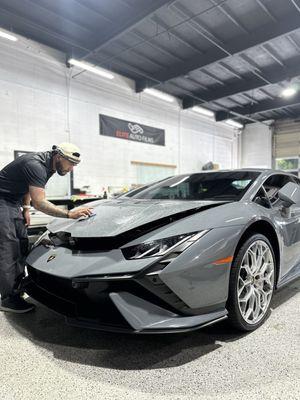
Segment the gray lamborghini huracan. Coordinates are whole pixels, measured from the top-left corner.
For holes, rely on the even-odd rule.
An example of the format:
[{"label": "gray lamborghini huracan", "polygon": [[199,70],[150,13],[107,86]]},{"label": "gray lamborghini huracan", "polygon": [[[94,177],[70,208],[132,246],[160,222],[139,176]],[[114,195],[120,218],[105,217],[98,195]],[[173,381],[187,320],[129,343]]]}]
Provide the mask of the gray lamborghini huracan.
[{"label": "gray lamborghini huracan", "polygon": [[27,293],[41,303],[65,316],[70,324],[110,331],[145,333],[179,332],[197,329],[227,318],[239,330],[250,331],[260,326],[268,316],[273,291],[300,276],[300,188],[298,178],[294,175],[272,170],[241,169],[237,170],[202,172],[172,177],[150,185],[113,200],[102,200],[91,203],[93,214],[90,218],[75,220],[55,219],[48,225],[48,229],[37,241],[27,259],[27,275],[24,286]]}]

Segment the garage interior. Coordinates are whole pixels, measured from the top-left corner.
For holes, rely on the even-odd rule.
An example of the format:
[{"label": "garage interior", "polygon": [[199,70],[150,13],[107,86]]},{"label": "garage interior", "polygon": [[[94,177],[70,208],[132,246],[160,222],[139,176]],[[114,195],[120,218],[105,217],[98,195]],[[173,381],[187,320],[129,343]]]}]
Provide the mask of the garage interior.
[{"label": "garage interior", "polygon": [[[64,142],[74,142],[81,150],[83,162],[67,177],[54,176],[46,187],[47,199],[67,210],[92,200],[112,200],[123,193],[171,176],[210,170],[251,168],[284,170],[300,178],[300,0],[0,0],[0,169],[22,154],[51,150],[52,146]],[[114,334],[66,326],[63,317],[39,305],[34,313],[20,316],[0,313],[1,396],[2,400],[55,398],[151,399],[262,399],[299,399],[300,385],[300,283],[298,279],[279,291],[272,301],[270,317],[262,327],[250,334],[237,333],[224,322],[190,333],[141,336]],[[51,217],[32,209],[31,242],[44,231]],[[115,136],[103,133],[107,116],[110,123],[131,123],[133,136],[128,140],[121,131]],[[141,126],[148,127],[163,135],[163,142],[153,143],[141,139]]]}]

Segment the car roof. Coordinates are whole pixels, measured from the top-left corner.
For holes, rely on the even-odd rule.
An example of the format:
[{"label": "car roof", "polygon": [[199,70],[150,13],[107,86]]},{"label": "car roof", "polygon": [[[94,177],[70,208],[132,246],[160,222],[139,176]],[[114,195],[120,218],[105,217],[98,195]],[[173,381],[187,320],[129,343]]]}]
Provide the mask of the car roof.
[{"label": "car roof", "polygon": [[248,168],[241,168],[239,169],[232,169],[212,170],[204,170],[193,172],[181,173],[170,177],[168,178],[178,177],[182,176],[182,177],[190,175],[206,174],[221,173],[228,173],[237,172],[235,173],[242,172],[256,172],[260,174],[264,173],[268,173],[273,172],[271,173],[278,172],[283,172],[270,169],[258,169],[252,168],[254,169]]},{"label": "car roof", "polygon": [[241,168],[237,169],[230,169],[214,170],[202,171],[189,173],[179,174],[183,176],[204,173],[219,173],[238,172],[256,172],[262,174],[266,176],[274,174],[282,174],[296,176],[292,174],[283,170],[270,169],[264,168]]}]

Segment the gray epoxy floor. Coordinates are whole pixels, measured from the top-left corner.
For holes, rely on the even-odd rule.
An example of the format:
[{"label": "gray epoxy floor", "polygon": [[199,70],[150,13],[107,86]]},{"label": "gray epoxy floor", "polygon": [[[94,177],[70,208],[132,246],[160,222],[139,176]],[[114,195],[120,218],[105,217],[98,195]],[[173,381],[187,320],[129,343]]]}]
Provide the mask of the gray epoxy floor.
[{"label": "gray epoxy floor", "polygon": [[261,328],[250,334],[237,334],[224,323],[212,326],[200,331],[187,334],[160,336],[136,336],[116,334],[109,334],[66,326],[62,317],[40,306],[34,313],[23,315],[11,315],[0,313],[0,400],[71,399],[153,399],[265,399],[300,399],[300,279],[276,294],[273,300],[271,316]]}]

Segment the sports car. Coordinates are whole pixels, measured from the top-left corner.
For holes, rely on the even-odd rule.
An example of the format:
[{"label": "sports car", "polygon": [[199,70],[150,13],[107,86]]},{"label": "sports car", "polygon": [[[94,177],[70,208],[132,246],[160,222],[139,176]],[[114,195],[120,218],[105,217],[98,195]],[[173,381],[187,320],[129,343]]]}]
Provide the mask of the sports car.
[{"label": "sports car", "polygon": [[162,333],[187,331],[200,328],[227,318],[239,330],[250,331],[259,327],[269,315],[271,298],[275,290],[300,276],[300,191],[299,180],[295,175],[273,170],[251,169],[212,171],[175,176],[141,188],[135,192],[112,200],[102,200],[91,203],[93,214],[89,217],[76,220],[56,218],[47,226],[47,230],[35,243],[27,259],[27,275],[23,286],[30,297],[65,316],[67,322],[73,325],[103,330],[140,333]]}]

